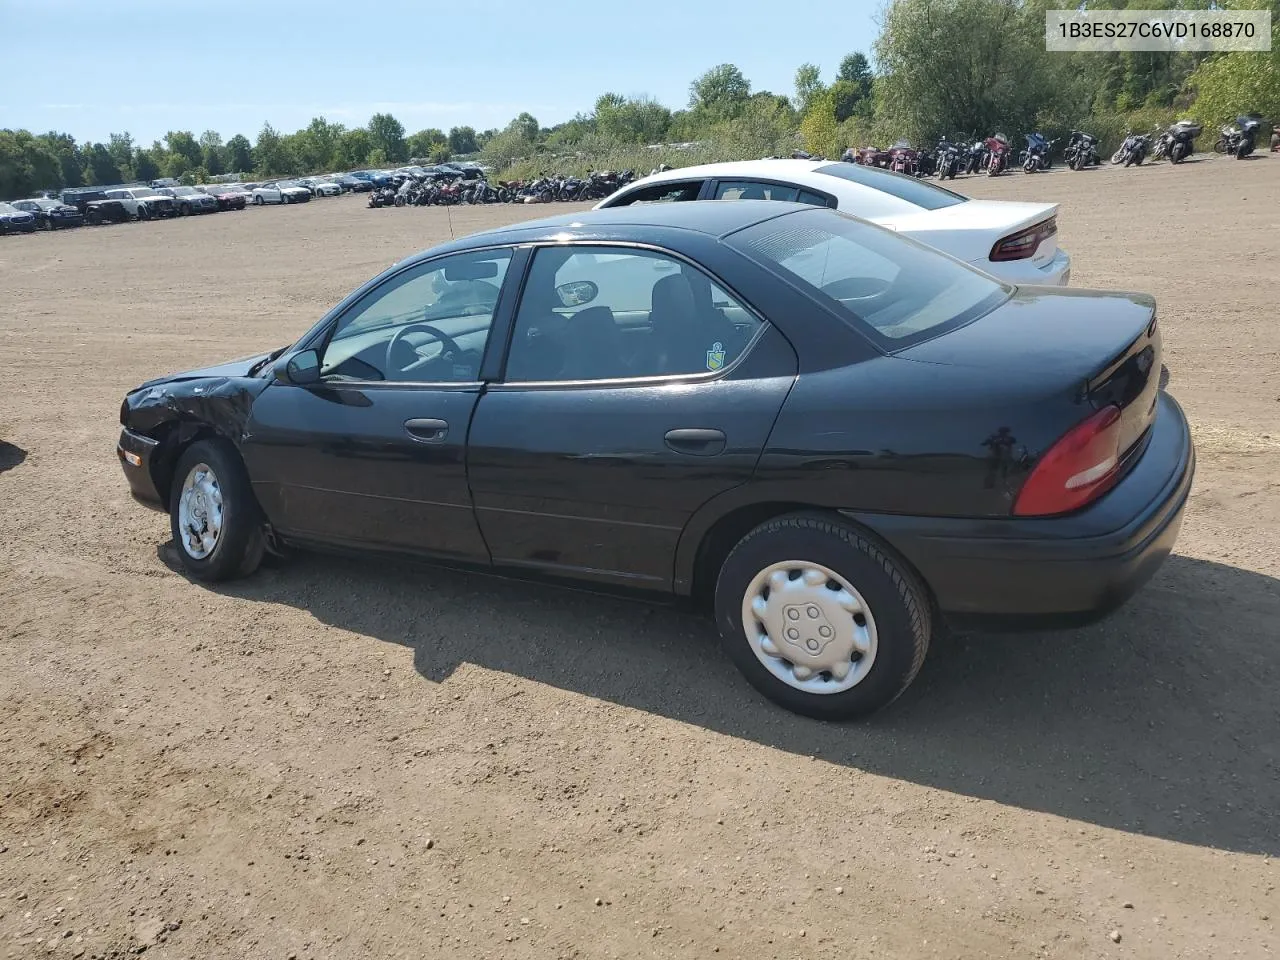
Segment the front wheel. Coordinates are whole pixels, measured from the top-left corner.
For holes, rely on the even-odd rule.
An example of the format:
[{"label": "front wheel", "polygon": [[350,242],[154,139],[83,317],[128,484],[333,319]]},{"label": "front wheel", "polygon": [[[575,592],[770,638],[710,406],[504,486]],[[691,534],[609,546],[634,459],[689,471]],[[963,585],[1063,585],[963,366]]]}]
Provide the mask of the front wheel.
[{"label": "front wheel", "polygon": [[1214,143],[1213,149],[1215,153],[1224,154],[1227,150],[1227,143],[1224,138],[1220,138]]},{"label": "front wheel", "polygon": [[925,660],[931,629],[931,610],[925,590],[907,568],[853,528],[830,517],[812,514],[792,514],[768,521],[749,533],[731,552],[720,570],[715,593],[716,622],[727,654],[752,685],[771,700],[795,712],[820,719],[838,720],[867,715],[889,704],[907,688]]},{"label": "front wheel", "polygon": [[265,202],[263,197],[260,195],[254,195],[253,199],[253,203],[259,206],[264,205]]},{"label": "front wheel", "polygon": [[194,579],[211,582],[247,576],[259,567],[265,547],[261,514],[243,464],[234,448],[224,440],[202,440],[184,450],[176,465],[169,498],[172,537],[184,569]]},{"label": "front wheel", "polygon": [[1177,164],[1183,159],[1184,153],[1184,146],[1180,143],[1175,143],[1171,149],[1169,156],[1170,162],[1173,164]]}]

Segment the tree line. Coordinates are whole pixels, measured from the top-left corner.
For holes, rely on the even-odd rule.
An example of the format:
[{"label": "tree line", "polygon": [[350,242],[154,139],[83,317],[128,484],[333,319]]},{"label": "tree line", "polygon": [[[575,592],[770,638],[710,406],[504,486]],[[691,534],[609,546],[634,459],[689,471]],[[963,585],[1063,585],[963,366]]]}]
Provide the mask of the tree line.
[{"label": "tree line", "polygon": [[[1186,113],[1211,126],[1252,111],[1280,121],[1280,35],[1267,53],[1046,53],[1044,37],[1045,10],[1059,8],[1062,0],[893,0],[885,7],[871,55],[852,51],[826,75],[817,63],[800,64],[790,92],[758,91],[735,64],[716,65],[692,81],[686,106],[674,110],[653,99],[607,92],[597,97],[591,110],[548,128],[524,111],[502,129],[428,128],[409,134],[392,114],[378,112],[364,126],[348,127],[317,116],[304,129],[285,134],[266,123],[252,142],[240,133],[224,141],[218,132],[171,131],[147,147],[126,133],[111,134],[106,142],[79,143],[68,133],[0,129],[0,198],[28,195],[35,190],[172,177],[195,183],[226,173],[268,177],[403,164],[412,159],[432,163],[474,155],[514,176],[542,172],[552,163],[564,171],[776,155],[799,149],[836,157],[848,146],[885,144],[904,137],[920,145],[946,134],[982,135],[1040,130],[1053,137],[1079,126],[1112,143],[1129,127],[1146,128]],[[1197,9],[1220,7],[1272,10],[1273,31],[1280,32],[1280,0],[1083,0],[1090,9]]]}]

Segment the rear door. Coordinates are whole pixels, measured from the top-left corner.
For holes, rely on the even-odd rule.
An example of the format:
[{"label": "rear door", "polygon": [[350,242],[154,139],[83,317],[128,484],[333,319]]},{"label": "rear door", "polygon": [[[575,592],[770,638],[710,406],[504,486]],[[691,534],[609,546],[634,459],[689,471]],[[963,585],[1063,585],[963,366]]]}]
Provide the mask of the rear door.
[{"label": "rear door", "polygon": [[749,480],[796,372],[796,356],[784,338],[735,296],[692,263],[663,251],[620,245],[565,245],[536,249],[522,291],[502,382],[491,384],[478,403],[468,443],[468,473],[478,521],[496,564],[653,590],[671,590],[676,544],[687,521],[708,499]]}]

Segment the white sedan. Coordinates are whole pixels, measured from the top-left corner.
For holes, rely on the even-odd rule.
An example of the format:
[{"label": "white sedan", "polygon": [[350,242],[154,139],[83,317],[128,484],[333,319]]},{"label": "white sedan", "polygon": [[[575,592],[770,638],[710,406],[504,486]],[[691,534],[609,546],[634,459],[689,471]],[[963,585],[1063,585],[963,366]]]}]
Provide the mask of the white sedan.
[{"label": "white sedan", "polygon": [[293,181],[282,180],[266,182],[256,187],[251,191],[254,204],[261,205],[267,203],[288,203],[305,202],[311,200],[312,194],[308,188],[300,185]]},{"label": "white sedan", "polygon": [[640,203],[703,200],[761,199],[800,202],[832,207],[894,230],[932,246],[1008,282],[1018,284],[1067,285],[1070,275],[1070,256],[1057,245],[1056,204],[971,199],[917,178],[859,164],[818,160],[774,159],[701,165],[665,171],[637,180],[595,205],[597,209]]}]

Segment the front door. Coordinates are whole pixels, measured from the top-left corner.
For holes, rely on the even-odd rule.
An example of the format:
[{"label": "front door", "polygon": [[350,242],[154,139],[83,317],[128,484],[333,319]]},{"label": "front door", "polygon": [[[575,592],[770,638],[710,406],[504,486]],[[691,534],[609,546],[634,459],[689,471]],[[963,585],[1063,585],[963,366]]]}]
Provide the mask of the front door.
[{"label": "front door", "polygon": [[671,589],[676,544],[687,521],[707,500],[749,479],[796,373],[796,356],[785,339],[697,268],[674,256],[630,247],[566,245],[536,250],[516,316],[504,378],[479,399],[470,434],[468,470],[478,520],[496,564],[649,589]]},{"label": "front door", "polygon": [[489,556],[474,516],[467,483],[465,453],[468,430],[482,390],[479,369],[510,256],[509,249],[458,254],[410,266],[384,280],[339,316],[321,354],[321,380],[307,386],[273,383],[255,401],[243,451],[259,500],[273,525],[283,536],[327,543],[409,551],[446,558],[488,563]]}]

